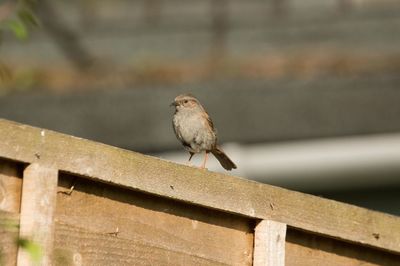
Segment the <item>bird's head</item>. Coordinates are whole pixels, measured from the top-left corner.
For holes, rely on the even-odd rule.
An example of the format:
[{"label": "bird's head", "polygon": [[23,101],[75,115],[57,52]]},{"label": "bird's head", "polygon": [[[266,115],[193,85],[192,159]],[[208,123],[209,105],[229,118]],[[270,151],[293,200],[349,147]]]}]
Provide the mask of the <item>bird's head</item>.
[{"label": "bird's head", "polygon": [[190,94],[182,94],[178,96],[177,96],[171,104],[170,106],[174,106],[176,110],[177,111],[185,109],[189,110],[192,109],[196,109],[200,107],[202,109],[200,102],[192,95]]}]

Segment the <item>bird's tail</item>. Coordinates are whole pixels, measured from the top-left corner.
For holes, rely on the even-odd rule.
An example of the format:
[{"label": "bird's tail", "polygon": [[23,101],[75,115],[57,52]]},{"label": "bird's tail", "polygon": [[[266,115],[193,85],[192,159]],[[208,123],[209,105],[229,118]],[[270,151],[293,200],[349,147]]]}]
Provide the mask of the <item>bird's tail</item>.
[{"label": "bird's tail", "polygon": [[223,167],[224,168],[229,171],[233,169],[236,169],[237,167],[233,161],[223,152],[221,148],[217,147],[211,151]]}]

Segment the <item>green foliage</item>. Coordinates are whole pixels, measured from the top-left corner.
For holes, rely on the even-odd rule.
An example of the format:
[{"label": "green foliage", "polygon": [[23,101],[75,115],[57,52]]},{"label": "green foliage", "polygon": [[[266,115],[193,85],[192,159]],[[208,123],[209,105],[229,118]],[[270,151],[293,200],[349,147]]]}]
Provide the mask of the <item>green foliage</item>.
[{"label": "green foliage", "polygon": [[28,36],[28,31],[24,23],[21,22],[23,21],[17,20],[12,20],[7,23],[7,28],[11,30],[17,38],[21,40],[25,40]]},{"label": "green foliage", "polygon": [[[15,244],[20,248],[25,250],[29,255],[31,259],[32,265],[39,265],[43,255],[42,250],[42,248],[36,243],[28,239],[24,238],[20,238],[18,235],[19,229],[19,225],[13,220],[4,219],[0,219],[0,232],[3,231],[2,233],[5,234],[10,234],[15,237]],[[1,253],[1,248],[0,251],[0,265],[3,265],[4,256],[5,255]]]},{"label": "green foliage", "polygon": [[17,11],[18,17],[23,24],[28,25],[35,26],[39,26],[39,25],[38,21],[31,8],[27,8],[26,6]]},{"label": "green foliage", "polygon": [[[33,28],[39,26],[38,20],[34,12],[36,5],[36,0],[20,0],[16,1],[12,0],[4,1],[0,0],[0,46],[5,32],[10,32],[18,39],[22,41],[27,39],[29,36],[29,31]],[[11,72],[7,66],[0,61],[0,93],[4,93],[3,89],[5,84],[7,84],[11,79]]]},{"label": "green foliage", "polygon": [[22,238],[19,238],[17,241],[17,245],[21,248],[25,250],[30,256],[33,263],[34,264],[39,264],[40,261],[42,257],[42,250],[40,246],[36,243],[30,240]]},{"label": "green foliage", "polygon": [[13,33],[15,37],[21,40],[26,40],[28,37],[29,29],[39,26],[39,22],[34,13],[34,9],[37,1],[31,0],[20,0],[15,4],[12,2],[7,1],[7,2],[0,3],[0,7],[4,7],[10,10],[9,14],[4,18],[0,18],[0,44],[1,42],[1,36],[4,31],[9,31]]}]

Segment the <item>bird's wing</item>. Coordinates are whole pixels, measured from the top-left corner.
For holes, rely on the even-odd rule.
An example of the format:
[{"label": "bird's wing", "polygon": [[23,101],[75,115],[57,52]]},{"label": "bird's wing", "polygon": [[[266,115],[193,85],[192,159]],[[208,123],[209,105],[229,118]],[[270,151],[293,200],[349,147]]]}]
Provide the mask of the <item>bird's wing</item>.
[{"label": "bird's wing", "polygon": [[214,124],[213,124],[212,120],[208,114],[208,113],[205,112],[205,117],[208,125],[211,129],[211,130],[215,132]]},{"label": "bird's wing", "polygon": [[207,124],[207,125],[211,130],[213,133],[215,137],[215,141],[214,145],[218,144],[217,143],[217,138],[218,140],[217,134],[217,130],[214,126],[212,119],[210,117],[207,112],[205,112],[205,116]]}]

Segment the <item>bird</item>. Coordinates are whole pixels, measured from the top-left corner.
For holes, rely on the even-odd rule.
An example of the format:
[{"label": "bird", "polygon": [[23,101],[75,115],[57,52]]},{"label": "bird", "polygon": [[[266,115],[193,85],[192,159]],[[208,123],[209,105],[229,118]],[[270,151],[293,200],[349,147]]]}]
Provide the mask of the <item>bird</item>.
[{"label": "bird", "polygon": [[184,147],[190,154],[188,162],[190,162],[194,154],[204,152],[204,159],[200,168],[205,169],[208,157],[208,153],[212,153],[220,163],[224,169],[229,171],[238,167],[235,164],[224,152],[217,144],[217,133],[210,117],[198,99],[193,96],[192,94],[186,93],[177,96],[170,105],[175,107],[175,112],[172,121],[174,132],[178,140],[182,143]]}]

